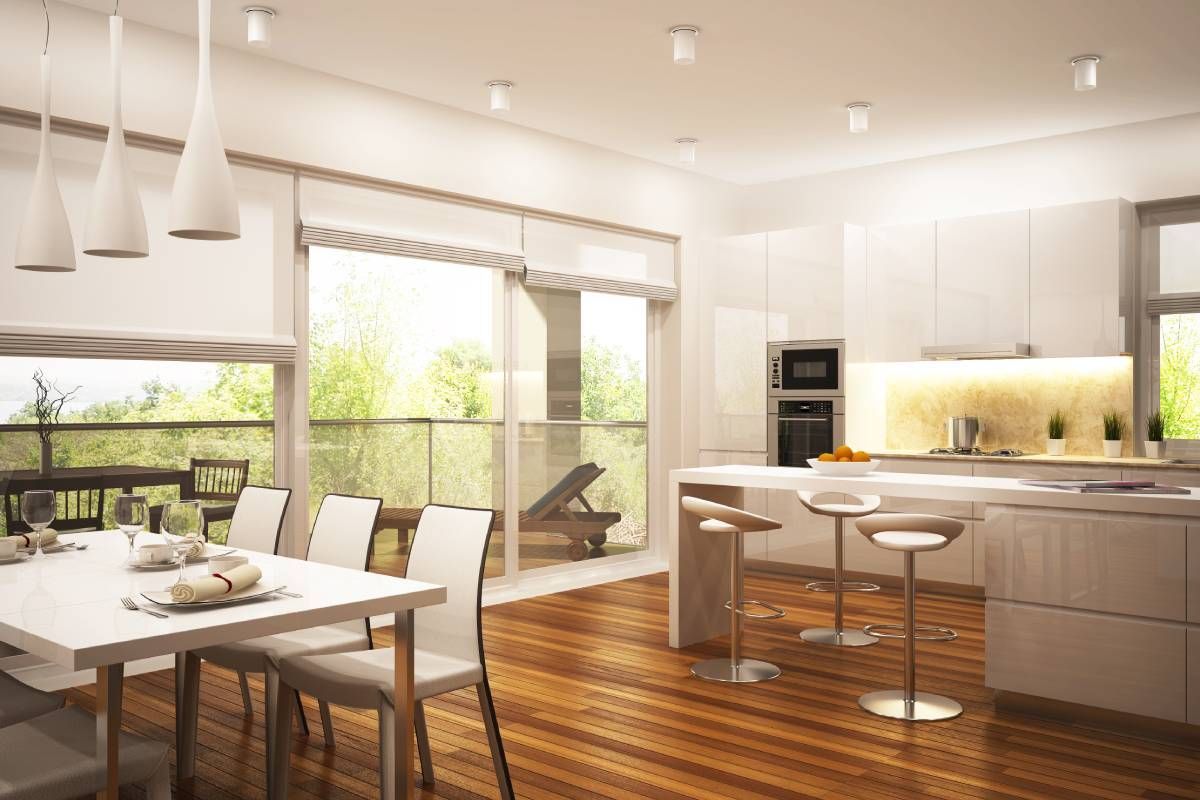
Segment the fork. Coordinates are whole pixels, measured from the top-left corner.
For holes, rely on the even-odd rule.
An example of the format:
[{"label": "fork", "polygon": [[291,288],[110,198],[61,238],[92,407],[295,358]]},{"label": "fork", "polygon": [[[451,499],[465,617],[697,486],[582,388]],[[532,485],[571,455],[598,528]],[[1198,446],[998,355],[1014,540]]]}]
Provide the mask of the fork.
[{"label": "fork", "polygon": [[131,597],[124,597],[120,599],[122,604],[127,610],[140,611],[158,618],[166,619],[169,618],[167,614],[162,613],[146,608],[142,607],[135,603]]}]

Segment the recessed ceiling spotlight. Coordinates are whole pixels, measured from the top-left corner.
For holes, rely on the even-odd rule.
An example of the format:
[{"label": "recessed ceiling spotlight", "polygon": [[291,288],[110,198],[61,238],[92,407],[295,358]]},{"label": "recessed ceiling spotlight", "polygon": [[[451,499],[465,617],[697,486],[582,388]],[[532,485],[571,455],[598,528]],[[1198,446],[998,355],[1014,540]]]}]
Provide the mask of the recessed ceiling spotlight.
[{"label": "recessed ceiling spotlight", "polygon": [[244,9],[247,19],[247,41],[250,45],[260,47],[269,47],[271,43],[271,23],[276,13],[274,9],[261,6],[252,6]]},{"label": "recessed ceiling spotlight", "polygon": [[497,80],[498,81],[492,81],[487,84],[490,90],[490,111],[510,111],[510,102],[511,90],[513,87],[513,82]]},{"label": "recessed ceiling spotlight", "polygon": [[690,25],[675,26],[669,31],[673,41],[673,60],[676,65],[690,65],[696,62],[696,40],[700,31],[697,27]]},{"label": "recessed ceiling spotlight", "polygon": [[695,164],[696,158],[696,147],[699,141],[694,138],[680,138],[675,140],[678,147],[678,161],[682,164],[687,165],[691,165]]},{"label": "recessed ceiling spotlight", "polygon": [[853,103],[846,107],[849,113],[849,131],[852,133],[863,133],[868,131],[868,113],[871,106],[867,103]]},{"label": "recessed ceiling spotlight", "polygon": [[1070,62],[1074,68],[1074,90],[1079,91],[1089,91],[1097,88],[1097,66],[1101,59],[1096,55],[1084,55],[1073,58]]}]

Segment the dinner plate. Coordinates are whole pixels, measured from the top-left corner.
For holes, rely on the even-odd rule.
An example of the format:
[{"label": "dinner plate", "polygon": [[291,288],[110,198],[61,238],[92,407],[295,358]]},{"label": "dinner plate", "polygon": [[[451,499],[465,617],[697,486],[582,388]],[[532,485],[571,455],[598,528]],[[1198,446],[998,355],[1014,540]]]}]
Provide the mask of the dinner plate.
[{"label": "dinner plate", "polygon": [[234,604],[265,597],[276,593],[280,587],[264,587],[261,583],[257,583],[227,595],[205,601],[186,603],[181,603],[174,600],[169,590],[143,592],[142,596],[154,603],[161,606],[170,606],[183,608],[219,605]]},{"label": "dinner plate", "polygon": [[[63,551],[69,549],[75,549],[74,543],[56,543],[42,549],[43,553],[51,554]],[[19,551],[27,554],[31,554],[35,551],[35,547],[32,546],[18,549]]]},{"label": "dinner plate", "polygon": [[236,548],[220,548],[210,547],[206,545],[205,550],[200,556],[188,556],[188,563],[191,564],[205,563],[211,559],[232,554],[237,552]]},{"label": "dinner plate", "polygon": [[30,558],[30,554],[19,550],[13,557],[9,558],[0,559],[0,565],[14,564],[22,562]]},{"label": "dinner plate", "polygon": [[127,560],[125,565],[129,568],[142,571],[158,571],[170,569],[177,569],[179,565],[178,558],[174,558],[168,562],[158,563],[145,563]]}]

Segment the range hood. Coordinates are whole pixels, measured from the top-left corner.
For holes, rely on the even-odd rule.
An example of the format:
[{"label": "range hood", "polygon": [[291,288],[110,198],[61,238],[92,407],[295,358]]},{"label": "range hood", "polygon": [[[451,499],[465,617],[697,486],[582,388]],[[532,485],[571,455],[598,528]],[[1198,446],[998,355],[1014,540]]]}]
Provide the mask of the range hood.
[{"label": "range hood", "polygon": [[926,346],[922,347],[921,352],[922,358],[928,360],[962,360],[985,359],[1007,359],[1030,358],[1030,347],[1027,343],[1007,342],[1001,343]]}]

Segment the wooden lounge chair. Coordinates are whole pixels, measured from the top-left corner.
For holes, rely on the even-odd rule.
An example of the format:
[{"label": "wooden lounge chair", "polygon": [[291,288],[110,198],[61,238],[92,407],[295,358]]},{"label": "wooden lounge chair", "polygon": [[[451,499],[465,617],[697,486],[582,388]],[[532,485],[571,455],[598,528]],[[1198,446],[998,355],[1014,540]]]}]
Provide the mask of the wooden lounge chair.
[{"label": "wooden lounge chair", "polygon": [[[573,469],[544,495],[519,514],[519,531],[525,533],[553,533],[570,538],[566,553],[572,561],[579,561],[587,556],[589,544],[597,548],[607,542],[607,529],[621,520],[620,512],[596,512],[583,495],[584,490],[606,471],[591,461]],[[405,540],[417,526],[423,509],[386,507],[381,510],[375,532],[395,529]],[[497,511],[492,530],[504,530],[504,511]],[[574,510],[569,505],[577,499],[585,510]]]}]

